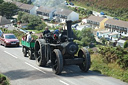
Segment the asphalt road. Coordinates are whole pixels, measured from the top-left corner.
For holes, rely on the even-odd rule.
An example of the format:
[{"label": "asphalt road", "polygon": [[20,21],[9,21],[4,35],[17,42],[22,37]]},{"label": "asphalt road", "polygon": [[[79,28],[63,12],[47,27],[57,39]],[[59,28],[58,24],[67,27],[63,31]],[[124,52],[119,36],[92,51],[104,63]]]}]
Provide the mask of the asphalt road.
[{"label": "asphalt road", "polygon": [[29,60],[28,58],[24,57],[23,58],[23,53],[21,51],[21,47],[8,47],[0,46],[0,72],[9,77],[11,85],[128,85],[128,84],[117,79],[113,79],[115,78],[105,76],[98,73],[97,73],[90,71],[88,73],[84,73],[80,71],[80,69],[76,66],[68,66],[64,67],[64,69],[61,75],[56,75],[53,73],[51,68],[47,67],[38,67],[36,64],[35,60]]}]

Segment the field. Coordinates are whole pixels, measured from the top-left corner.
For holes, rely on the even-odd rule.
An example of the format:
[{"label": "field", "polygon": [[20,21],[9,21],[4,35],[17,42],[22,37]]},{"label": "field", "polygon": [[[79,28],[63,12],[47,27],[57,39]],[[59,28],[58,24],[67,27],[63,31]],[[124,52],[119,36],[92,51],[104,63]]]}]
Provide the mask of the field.
[{"label": "field", "polygon": [[70,0],[74,3],[76,4],[74,5],[77,5],[88,8],[89,9],[94,10],[100,12],[102,11],[106,13],[105,14],[115,17],[116,17],[122,20],[128,21],[128,0]]}]

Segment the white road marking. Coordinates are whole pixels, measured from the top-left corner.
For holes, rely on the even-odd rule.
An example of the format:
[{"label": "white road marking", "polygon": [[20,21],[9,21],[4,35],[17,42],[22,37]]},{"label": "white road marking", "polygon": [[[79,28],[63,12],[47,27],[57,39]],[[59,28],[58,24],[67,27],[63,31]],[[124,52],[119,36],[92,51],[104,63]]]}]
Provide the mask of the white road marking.
[{"label": "white road marking", "polygon": [[6,53],[10,55],[15,58],[19,58],[6,51],[3,51]]},{"label": "white road marking", "polygon": [[60,82],[66,85],[70,85],[69,84],[61,80],[59,80]]},{"label": "white road marking", "polygon": [[35,69],[45,74],[47,73],[43,71],[38,68],[37,68],[30,64],[26,62],[24,63]]}]

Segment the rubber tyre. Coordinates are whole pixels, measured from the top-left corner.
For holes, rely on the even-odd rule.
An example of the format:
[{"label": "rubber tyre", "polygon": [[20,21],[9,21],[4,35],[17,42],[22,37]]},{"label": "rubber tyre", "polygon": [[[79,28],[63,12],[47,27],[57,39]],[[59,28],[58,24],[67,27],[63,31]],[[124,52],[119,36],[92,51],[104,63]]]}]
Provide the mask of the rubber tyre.
[{"label": "rubber tyre", "polygon": [[91,61],[90,56],[90,55],[87,49],[85,48],[81,48],[81,49],[78,54],[78,57],[80,57],[84,59],[83,63],[78,65],[80,66],[79,67],[82,71],[87,72],[89,70],[91,62],[90,59]]},{"label": "rubber tyre", "polygon": [[15,47],[19,47],[20,45],[19,44]]},{"label": "rubber tyre", "polygon": [[28,53],[28,57],[30,60],[34,59],[34,56],[31,50],[29,50]]},{"label": "rubber tyre", "polygon": [[47,62],[45,56],[45,40],[43,39],[37,39],[35,43],[34,51],[34,55],[36,60],[36,62],[38,66],[42,66],[45,67]]},{"label": "rubber tyre", "polygon": [[24,54],[24,46],[22,46],[22,51]]},{"label": "rubber tyre", "polygon": [[24,52],[24,57],[27,57],[27,48],[24,47],[24,51],[23,54]]},{"label": "rubber tyre", "polygon": [[45,50],[43,46],[41,49],[40,47],[40,50],[38,52],[38,56],[36,56],[36,61],[38,66],[40,66],[45,67],[47,62],[46,61],[45,54]]},{"label": "rubber tyre", "polygon": [[52,57],[52,61],[51,59],[52,63],[52,69],[54,73],[58,75],[61,74],[61,73],[63,69],[63,58],[61,53],[59,49],[54,49],[53,52]]},{"label": "rubber tyre", "polygon": [[7,47],[6,43],[4,43],[4,46]]}]

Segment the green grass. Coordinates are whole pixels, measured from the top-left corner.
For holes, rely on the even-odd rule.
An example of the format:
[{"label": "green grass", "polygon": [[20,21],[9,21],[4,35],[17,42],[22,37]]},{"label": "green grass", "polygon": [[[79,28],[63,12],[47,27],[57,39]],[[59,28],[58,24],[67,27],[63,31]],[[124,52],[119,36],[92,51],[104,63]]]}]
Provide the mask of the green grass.
[{"label": "green grass", "polygon": [[36,34],[41,33],[45,30],[27,30],[30,31],[34,31]]},{"label": "green grass", "polygon": [[125,70],[120,68],[116,63],[111,63],[107,64],[104,62],[103,61],[103,60],[100,54],[92,54],[91,57],[91,63],[92,61],[91,68],[90,69],[94,71],[100,72],[100,73],[108,76],[112,76],[113,77],[121,80],[125,82],[128,82],[128,69]]},{"label": "green grass", "polygon": [[1,74],[0,75],[0,85],[10,85],[9,80],[5,75]]}]

